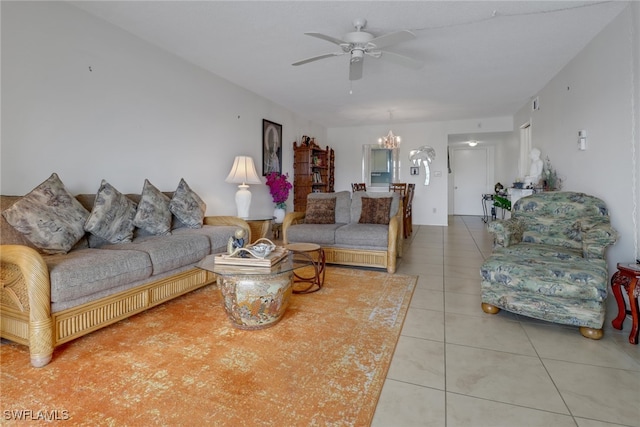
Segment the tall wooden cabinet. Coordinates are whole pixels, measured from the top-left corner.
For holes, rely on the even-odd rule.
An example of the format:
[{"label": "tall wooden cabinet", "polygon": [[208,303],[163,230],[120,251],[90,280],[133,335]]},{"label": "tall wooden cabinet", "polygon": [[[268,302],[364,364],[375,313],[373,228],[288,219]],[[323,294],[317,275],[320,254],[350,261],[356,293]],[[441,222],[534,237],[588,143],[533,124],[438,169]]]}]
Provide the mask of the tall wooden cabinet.
[{"label": "tall wooden cabinet", "polygon": [[297,142],[293,142],[294,160],[294,210],[298,212],[304,212],[306,208],[307,195],[312,192],[334,192],[334,187],[335,179],[334,175],[335,167],[335,155],[334,150],[327,147],[323,149],[315,142],[314,138],[303,136],[302,141],[299,146]]}]

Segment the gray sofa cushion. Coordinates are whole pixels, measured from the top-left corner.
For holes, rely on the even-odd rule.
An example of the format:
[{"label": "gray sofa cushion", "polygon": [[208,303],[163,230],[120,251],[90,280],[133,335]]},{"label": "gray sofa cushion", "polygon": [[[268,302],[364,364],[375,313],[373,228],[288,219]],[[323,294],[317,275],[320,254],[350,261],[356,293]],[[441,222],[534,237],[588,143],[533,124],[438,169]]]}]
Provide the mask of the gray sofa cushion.
[{"label": "gray sofa cushion", "polygon": [[400,201],[400,193],[394,192],[354,192],[351,202],[351,223],[358,223],[361,216],[362,204],[362,197],[379,198],[392,197],[392,201],[389,215],[392,219],[398,212]]},{"label": "gray sofa cushion", "polygon": [[130,282],[126,284],[111,288],[88,295],[73,299],[57,302],[52,302],[51,307],[51,312],[55,313],[87,303],[99,300],[99,299],[148,284],[153,283],[183,272],[193,269],[193,266],[188,266],[157,275],[151,276],[143,279]]},{"label": "gray sofa cushion", "polygon": [[150,277],[152,272],[152,265],[149,256],[143,252],[127,250],[119,251],[107,251],[96,249],[73,250],[67,254],[50,255],[44,258],[49,270],[51,286],[51,302],[58,302],[74,299]]},{"label": "gray sofa cushion", "polygon": [[198,262],[203,258],[210,253],[210,244],[209,240],[206,236],[192,235],[182,235],[173,233],[172,235],[158,236],[148,236],[137,238],[130,243],[101,246],[101,250],[112,251],[128,251],[132,250],[144,252],[150,257],[153,269],[152,274],[155,275],[181,267]]},{"label": "gray sofa cushion", "polygon": [[380,224],[365,224],[351,223],[337,229],[335,233],[335,244],[339,246],[354,247],[362,247],[370,249],[374,249],[387,250],[388,246],[388,234],[389,226]]},{"label": "gray sofa cushion", "polygon": [[306,200],[313,199],[329,199],[334,198],[336,199],[335,210],[335,223],[341,224],[345,224],[351,221],[350,217],[351,195],[350,191],[339,191],[341,192],[329,193],[309,193]]},{"label": "gray sofa cushion", "polygon": [[292,243],[314,243],[322,245],[331,245],[335,243],[335,234],[337,229],[344,226],[344,223],[340,224],[336,223],[337,224],[297,224],[288,228],[287,235],[287,240]]},{"label": "gray sofa cushion", "polygon": [[233,237],[235,232],[239,227],[235,226],[221,226],[203,225],[203,227],[198,229],[193,229],[185,227],[173,230],[173,234],[178,235],[193,235],[193,234],[205,236],[210,240],[210,253],[215,253],[226,252],[228,241],[230,237]]}]

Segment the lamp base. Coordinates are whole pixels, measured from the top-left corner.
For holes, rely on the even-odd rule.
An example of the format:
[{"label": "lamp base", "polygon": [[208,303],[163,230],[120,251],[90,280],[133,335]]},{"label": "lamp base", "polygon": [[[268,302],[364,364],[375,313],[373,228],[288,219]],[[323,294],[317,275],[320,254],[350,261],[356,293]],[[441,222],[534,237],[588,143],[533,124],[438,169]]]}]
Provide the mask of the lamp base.
[{"label": "lamp base", "polygon": [[248,189],[249,185],[245,184],[241,184],[237,186],[239,188],[235,195],[235,199],[237,210],[237,216],[241,218],[249,218],[249,210],[252,196],[250,191]]}]

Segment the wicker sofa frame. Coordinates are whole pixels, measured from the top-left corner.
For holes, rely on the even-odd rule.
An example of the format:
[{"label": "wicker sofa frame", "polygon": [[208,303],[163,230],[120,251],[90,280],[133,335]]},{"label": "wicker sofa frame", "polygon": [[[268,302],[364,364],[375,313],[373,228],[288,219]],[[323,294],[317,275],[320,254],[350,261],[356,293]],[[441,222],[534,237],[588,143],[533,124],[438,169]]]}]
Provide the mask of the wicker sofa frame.
[{"label": "wicker sofa frame", "polygon": [[[29,346],[31,364],[35,367],[43,367],[51,361],[54,348],[60,345],[158,305],[184,294],[215,282],[215,274],[196,267],[71,308],[51,313],[51,287],[48,268],[42,256],[34,249],[20,245],[0,245],[0,337]],[[230,216],[205,217],[204,223],[208,225],[234,225],[245,229],[250,238],[250,228],[244,220]]]}]

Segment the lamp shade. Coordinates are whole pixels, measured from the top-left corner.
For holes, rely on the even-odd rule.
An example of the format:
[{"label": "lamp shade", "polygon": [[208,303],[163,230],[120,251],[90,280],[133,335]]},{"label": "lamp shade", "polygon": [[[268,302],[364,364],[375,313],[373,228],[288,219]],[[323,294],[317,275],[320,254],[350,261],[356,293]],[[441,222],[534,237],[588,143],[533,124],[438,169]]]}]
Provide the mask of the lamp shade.
[{"label": "lamp shade", "polygon": [[248,184],[260,184],[262,183],[257,174],[254,163],[252,158],[248,156],[236,156],[232,168],[225,181],[229,183]]}]

